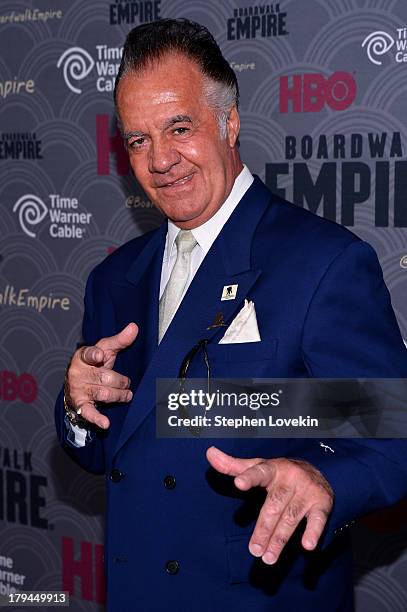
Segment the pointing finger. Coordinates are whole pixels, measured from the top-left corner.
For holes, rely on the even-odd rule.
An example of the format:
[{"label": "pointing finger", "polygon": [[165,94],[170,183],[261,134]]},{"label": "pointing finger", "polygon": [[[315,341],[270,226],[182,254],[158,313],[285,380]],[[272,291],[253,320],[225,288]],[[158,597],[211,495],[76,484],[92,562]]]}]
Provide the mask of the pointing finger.
[{"label": "pointing finger", "polygon": [[269,493],[263,505],[258,518],[251,538],[249,544],[249,549],[252,554],[257,557],[263,556],[267,549],[271,537],[276,526],[293,495],[293,491],[282,486],[278,486],[273,488]]},{"label": "pointing finger", "polygon": [[96,346],[86,346],[81,349],[80,348],[79,357],[85,364],[93,366],[97,366],[103,363],[104,353],[101,349]]},{"label": "pointing finger", "polygon": [[262,554],[263,561],[268,564],[272,564],[276,562],[280,555],[284,547],[296,529],[306,512],[306,508],[303,503],[303,500],[299,499],[294,496],[288,503],[278,518],[265,550]]}]

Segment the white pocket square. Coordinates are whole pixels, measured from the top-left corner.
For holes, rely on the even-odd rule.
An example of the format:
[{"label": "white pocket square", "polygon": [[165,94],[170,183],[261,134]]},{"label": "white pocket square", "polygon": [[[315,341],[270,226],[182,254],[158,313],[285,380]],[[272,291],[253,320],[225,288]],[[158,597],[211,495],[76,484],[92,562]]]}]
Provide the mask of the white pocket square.
[{"label": "white pocket square", "polygon": [[237,343],[256,342],[261,341],[257,321],[254,303],[246,299],[243,307],[233,320],[220,341],[219,344]]}]

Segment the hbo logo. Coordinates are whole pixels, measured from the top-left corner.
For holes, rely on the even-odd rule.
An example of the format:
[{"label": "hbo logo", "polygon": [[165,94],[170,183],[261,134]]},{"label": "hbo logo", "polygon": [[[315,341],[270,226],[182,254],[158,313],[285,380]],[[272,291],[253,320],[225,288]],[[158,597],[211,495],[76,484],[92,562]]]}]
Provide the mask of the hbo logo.
[{"label": "hbo logo", "polygon": [[337,71],[331,77],[326,78],[321,74],[317,73],[305,74],[297,74],[290,76],[284,76],[280,77],[280,113],[288,113],[290,104],[292,108],[292,112],[320,112],[326,105],[334,111],[340,111],[349,107],[353,102],[356,96],[357,89],[355,80],[349,72]]},{"label": "hbo logo", "polygon": [[7,401],[13,401],[19,399],[26,403],[32,403],[37,398],[38,390],[37,383],[33,376],[27,373],[24,373],[19,376],[12,372],[8,371],[0,371],[0,399]]}]

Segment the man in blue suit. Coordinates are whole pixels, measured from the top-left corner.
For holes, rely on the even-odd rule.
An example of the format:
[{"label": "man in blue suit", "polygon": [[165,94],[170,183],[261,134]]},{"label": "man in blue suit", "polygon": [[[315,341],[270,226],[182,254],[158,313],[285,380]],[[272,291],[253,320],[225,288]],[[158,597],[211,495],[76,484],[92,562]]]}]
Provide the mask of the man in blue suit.
[{"label": "man in blue suit", "polygon": [[[205,338],[206,354],[198,352],[189,369],[191,377],[206,377],[206,358],[214,378],[353,377],[407,377],[407,357],[374,250],[345,229],[277,198],[241,163],[237,143],[239,131],[238,90],[235,76],[210,33],[203,27],[185,20],[165,20],[135,28],[127,38],[115,92],[116,106],[131,165],[139,184],[168,220],[158,229],[125,244],[91,272],[86,289],[83,331],[84,345],[73,354],[56,408],[58,438],[72,457],[87,470],[106,474],[107,492],[106,546],[107,608],[116,612],[150,611],[215,612],[233,609],[239,611],[352,610],[352,570],[347,527],[360,515],[399,500],[407,491],[406,442],[383,440],[230,439],[218,441],[218,449],[201,439],[157,439],[155,431],[155,380],[161,377],[177,377],[183,358]],[[242,326],[231,342],[220,341],[238,315]],[[211,325],[217,319],[226,325]]]}]

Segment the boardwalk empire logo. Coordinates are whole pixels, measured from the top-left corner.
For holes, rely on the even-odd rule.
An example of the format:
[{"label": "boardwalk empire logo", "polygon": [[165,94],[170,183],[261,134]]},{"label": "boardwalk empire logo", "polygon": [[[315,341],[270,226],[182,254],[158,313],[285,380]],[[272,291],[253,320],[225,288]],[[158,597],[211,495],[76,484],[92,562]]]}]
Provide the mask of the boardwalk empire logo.
[{"label": "boardwalk empire logo", "polygon": [[402,160],[405,154],[400,132],[382,132],[378,133],[364,133],[338,134],[313,136],[308,134],[301,137],[285,136],[285,162],[266,164],[266,184],[276,194],[325,217],[346,226],[355,226],[355,211],[373,207],[375,227],[407,227],[407,161]]},{"label": "boardwalk empire logo", "polygon": [[32,452],[13,449],[6,447],[0,447],[0,520],[43,529],[48,529],[48,521],[43,515],[43,511],[46,506],[46,500],[43,489],[47,487],[47,477],[34,473],[32,462]]},{"label": "boardwalk empire logo", "polygon": [[233,12],[233,16],[227,20],[227,36],[228,40],[233,40],[263,38],[275,37],[288,35],[286,23],[287,13],[280,10],[280,3],[274,3],[272,4],[235,8]]},{"label": "boardwalk empire logo", "polygon": [[161,0],[145,0],[141,1],[123,0],[115,0],[115,2],[109,5],[109,16],[111,25],[119,25],[123,23],[128,24],[133,24],[137,25],[142,23],[159,20],[161,16]]},{"label": "boardwalk empire logo", "polygon": [[4,132],[0,134],[0,159],[11,159],[15,160],[22,159],[42,159],[43,157],[41,149],[42,145],[42,141],[37,139],[36,133],[26,132]]}]

